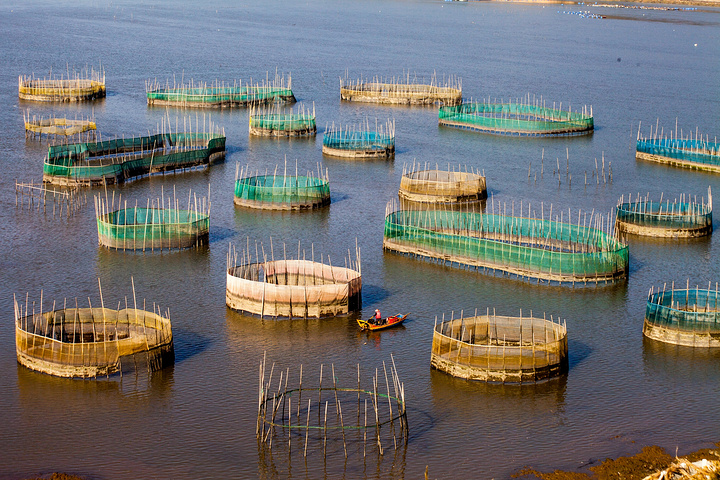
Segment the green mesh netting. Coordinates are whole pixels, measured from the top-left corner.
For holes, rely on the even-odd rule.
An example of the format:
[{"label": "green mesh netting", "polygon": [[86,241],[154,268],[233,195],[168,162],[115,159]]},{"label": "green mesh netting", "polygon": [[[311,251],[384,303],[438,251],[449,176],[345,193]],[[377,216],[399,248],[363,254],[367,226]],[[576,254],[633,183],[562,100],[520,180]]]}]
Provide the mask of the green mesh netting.
[{"label": "green mesh netting", "polygon": [[439,123],[443,125],[479,130],[497,134],[550,135],[589,133],[594,127],[593,117],[582,113],[565,111],[527,104],[509,103],[465,103],[457,106],[444,106],[439,108]]},{"label": "green mesh netting", "polygon": [[645,319],[650,324],[675,330],[690,331],[720,334],[720,326],[719,296],[717,290],[699,289],[689,288],[655,292],[648,297],[646,308]]},{"label": "green mesh netting", "polygon": [[156,171],[168,171],[180,168],[187,168],[209,163],[211,156],[225,151],[225,136],[209,133],[178,133],[174,134],[161,134],[145,137],[137,137],[99,142],[51,146],[43,167],[44,179],[51,182],[76,183],[81,184],[88,183],[119,182]]},{"label": "green mesh netting", "polygon": [[384,150],[395,147],[395,140],[394,136],[374,132],[354,131],[336,131],[325,133],[323,140],[323,146],[336,149],[349,150]]},{"label": "green mesh netting", "polygon": [[310,206],[329,203],[330,197],[329,184],[327,180],[315,177],[307,176],[263,175],[238,179],[235,188],[235,197],[250,204],[254,203],[283,204],[287,205]]},{"label": "green mesh netting", "polygon": [[720,144],[716,143],[696,140],[659,138],[657,139],[638,139],[636,145],[636,151],[652,155],[710,166],[720,166]]},{"label": "green mesh netting", "polygon": [[209,216],[205,214],[194,211],[175,209],[147,208],[134,207],[115,211],[97,217],[98,234],[101,244],[113,248],[139,250],[169,248],[187,248],[203,243],[209,233]]},{"label": "green mesh netting", "polygon": [[279,100],[294,102],[295,98],[291,88],[286,88],[263,86],[246,86],[242,87],[204,87],[192,88],[188,87],[174,88],[163,88],[147,92],[148,103],[158,101],[183,104],[234,105],[242,105],[262,103],[269,103]]},{"label": "green mesh netting", "polygon": [[428,211],[412,211],[402,210],[391,213],[386,217],[384,239],[384,246],[389,249],[436,258],[448,259],[454,262],[490,268],[533,278],[554,280],[562,282],[603,281],[625,276],[628,268],[628,248],[618,240],[598,229],[545,220],[489,214],[432,210]]},{"label": "green mesh netting", "polygon": [[708,206],[702,204],[683,202],[666,202],[641,201],[637,202],[625,202],[617,206],[615,220],[642,226],[671,229],[694,229],[710,227],[712,223],[712,212]]},{"label": "green mesh netting", "polygon": [[290,132],[316,132],[316,120],[314,115],[302,114],[260,114],[250,116],[250,128],[266,130]]}]

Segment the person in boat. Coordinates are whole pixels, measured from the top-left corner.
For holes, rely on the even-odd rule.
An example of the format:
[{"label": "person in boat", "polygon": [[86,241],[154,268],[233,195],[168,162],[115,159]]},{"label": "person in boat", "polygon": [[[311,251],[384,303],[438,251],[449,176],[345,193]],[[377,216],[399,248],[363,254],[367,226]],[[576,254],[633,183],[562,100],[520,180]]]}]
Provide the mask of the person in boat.
[{"label": "person in boat", "polygon": [[374,315],[371,319],[371,323],[375,325],[381,325],[382,323],[382,317],[379,309],[375,309]]}]

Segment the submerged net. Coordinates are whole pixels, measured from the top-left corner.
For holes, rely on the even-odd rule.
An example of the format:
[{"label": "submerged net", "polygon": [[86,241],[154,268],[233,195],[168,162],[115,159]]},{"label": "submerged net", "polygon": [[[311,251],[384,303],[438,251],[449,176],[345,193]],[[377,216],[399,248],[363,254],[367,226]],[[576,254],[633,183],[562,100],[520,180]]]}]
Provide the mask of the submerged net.
[{"label": "submerged net", "polygon": [[459,78],[451,76],[441,85],[434,75],[428,83],[418,83],[417,78],[410,79],[409,74],[406,78],[400,77],[385,78],[375,77],[370,80],[357,79],[353,81],[347,77],[340,79],[341,95],[341,100],[380,103],[413,104],[429,104],[456,105],[462,102],[462,83]]},{"label": "submerged net", "polygon": [[514,382],[537,381],[556,376],[566,372],[568,367],[567,350],[567,331],[565,325],[549,320],[530,317],[512,317],[491,315],[489,311],[486,315],[455,319],[436,323],[433,335],[431,364],[435,367],[457,377],[489,381]]},{"label": "submerged net", "polygon": [[439,123],[442,125],[465,128],[498,134],[513,134],[533,136],[575,134],[589,133],[593,131],[594,123],[592,113],[585,108],[580,112],[565,111],[560,109],[548,108],[541,105],[525,103],[492,103],[475,102],[452,106],[444,106],[439,109]]},{"label": "submerged net", "polygon": [[96,123],[89,119],[78,119],[54,118],[37,118],[34,114],[32,118],[27,113],[24,117],[26,136],[30,134],[64,136],[66,137],[76,135],[87,131],[96,130]]},{"label": "submerged net", "polygon": [[395,210],[389,205],[386,219],[383,245],[386,249],[506,272],[520,276],[564,283],[608,281],[626,276],[628,269],[628,247],[600,228],[606,222],[598,217],[594,219],[595,228],[542,219],[517,217],[495,214],[442,210]]},{"label": "submerged net", "polygon": [[68,73],[67,77],[53,78],[52,73],[46,78],[37,79],[33,76],[19,76],[19,98],[24,100],[60,102],[87,101],[106,97],[105,76],[104,72],[98,72],[93,69],[89,72],[76,73],[72,76]]},{"label": "submerged net", "polygon": [[134,137],[98,142],[51,146],[43,166],[44,180],[53,183],[73,185],[90,185],[110,183],[119,183],[131,178],[147,175],[156,172],[162,172],[211,164],[217,158],[224,156],[225,148],[225,135],[218,133],[190,133],[159,134],[145,137]]},{"label": "submerged net", "polygon": [[169,315],[132,308],[115,310],[107,308],[66,308],[39,313],[28,313],[21,304],[15,301],[15,313],[16,349],[19,362],[31,369],[54,375],[66,377],[91,377],[114,373],[120,370],[122,358],[140,353],[147,353],[148,368],[156,370],[171,362],[174,358],[172,333]]}]

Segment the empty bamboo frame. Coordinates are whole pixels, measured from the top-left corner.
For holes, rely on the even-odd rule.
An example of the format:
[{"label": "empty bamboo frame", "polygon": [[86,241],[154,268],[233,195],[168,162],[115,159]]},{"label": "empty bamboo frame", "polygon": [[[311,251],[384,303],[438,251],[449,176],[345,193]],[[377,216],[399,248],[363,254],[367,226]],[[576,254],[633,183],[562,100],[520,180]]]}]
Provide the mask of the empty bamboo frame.
[{"label": "empty bamboo frame", "polygon": [[356,126],[336,127],[334,123],[324,133],[322,153],[331,157],[366,159],[384,159],[395,158],[395,122],[388,120],[385,125],[378,125],[376,120],[375,130],[371,130],[368,122]]},{"label": "empty bamboo frame", "polygon": [[53,217],[57,215],[61,217],[64,215],[68,217],[75,214],[87,204],[87,194],[81,193],[79,187],[57,187],[42,183],[36,183],[32,180],[28,183],[21,183],[16,181],[15,186],[16,202],[16,206],[27,207],[39,211],[42,209],[43,213],[48,213],[50,207]]},{"label": "empty bamboo frame", "polygon": [[276,363],[268,367],[265,356],[259,366],[259,383],[256,432],[259,444],[270,451],[285,451],[289,457],[295,452],[302,453],[303,457],[319,455],[326,459],[336,453],[344,454],[345,459],[354,454],[359,454],[361,444],[363,458],[372,453],[381,457],[391,447],[396,451],[407,444],[408,428],[404,384],[400,379],[392,356],[389,368],[382,361],[382,371],[377,367],[372,378],[372,387],[362,385],[360,364],[357,365],[357,381],[342,384],[336,375],[334,364],[330,369],[320,367],[319,382],[315,382],[300,365],[296,384],[290,382],[290,369],[276,371]]},{"label": "empty bamboo frame", "polygon": [[664,284],[662,289],[653,287],[649,290],[643,328],[643,334],[648,338],[670,344],[694,347],[716,348],[720,347],[720,314],[718,288],[717,281],[714,288],[709,281],[707,288],[691,288],[688,279],[685,289],[675,288],[674,281],[667,290],[668,285]]},{"label": "empty bamboo frame", "polygon": [[616,208],[616,230],[620,232],[646,236],[676,238],[682,238],[706,236],[712,234],[712,198],[710,186],[708,189],[708,202],[701,198],[699,203],[696,197],[693,201],[690,196],[681,195],[680,199],[662,201],[662,196],[659,201],[649,201],[649,195],[642,197],[638,194],[633,201],[629,194],[627,202],[622,196]]},{"label": "empty bamboo frame", "polygon": [[39,118],[35,115],[30,116],[30,112],[24,112],[25,138],[32,138],[38,137],[42,140],[42,135],[61,137],[71,137],[82,133],[96,130],[96,123],[89,118],[85,119],[72,119],[52,117],[46,118],[42,116]]},{"label": "empty bamboo frame", "polygon": [[466,166],[464,173],[459,165],[457,170],[448,164],[448,170],[440,170],[436,164],[435,169],[430,168],[426,162],[424,166],[414,163],[410,165],[403,165],[403,173],[398,194],[402,200],[424,203],[447,203],[470,202],[481,200],[487,197],[486,179],[484,175],[472,170],[468,172]]},{"label": "empty bamboo frame", "polygon": [[519,317],[498,316],[488,308],[485,315],[478,315],[476,310],[474,316],[464,318],[462,311],[458,319],[452,313],[450,320],[445,321],[445,314],[439,323],[436,316],[432,343],[431,366],[456,377],[489,382],[516,383],[532,383],[561,375],[568,372],[567,325],[559,319],[536,318],[531,315],[524,318],[521,311]]},{"label": "empty bamboo frame", "polygon": [[345,261],[345,267],[334,266],[329,256],[325,265],[321,253],[319,262],[315,262],[313,245],[309,261],[306,257],[306,252],[301,250],[298,243],[297,259],[288,258],[285,244],[282,259],[275,260],[272,240],[270,246],[269,259],[263,245],[255,244],[255,255],[253,259],[248,238],[247,247],[240,253],[239,264],[237,251],[231,245],[228,253],[227,264],[226,305],[235,310],[265,317],[303,318],[337,316],[360,310],[362,306],[360,252],[356,245],[354,261],[350,256],[350,250]]},{"label": "empty bamboo frame", "polygon": [[613,236],[612,216],[578,211],[576,223],[571,218],[571,212],[556,212],[553,218],[552,205],[546,218],[544,204],[540,204],[538,213],[529,206],[497,204],[491,199],[491,213],[481,213],[468,209],[464,211],[446,208],[431,210],[415,208],[399,210],[394,200],[387,205],[383,249],[411,255],[474,267],[485,271],[507,273],[520,278],[534,279],[566,285],[607,283],[626,277],[628,270],[628,247]]},{"label": "empty bamboo frame", "polygon": [[189,108],[245,107],[251,105],[275,103],[275,102],[292,103],[296,101],[292,89],[291,76],[280,75],[276,74],[272,80],[268,77],[262,81],[253,83],[252,79],[244,86],[242,80],[236,80],[228,83],[218,80],[208,83],[191,80],[187,83],[182,82],[170,84],[168,79],[164,85],[156,80],[146,81],[145,85],[148,106],[171,106]]},{"label": "empty bamboo frame", "polygon": [[23,100],[46,102],[73,102],[90,101],[106,97],[105,76],[104,71],[96,71],[92,69],[89,71],[75,72],[71,74],[69,70],[58,78],[53,76],[51,71],[48,77],[38,79],[31,75],[26,76],[22,75],[18,78],[19,98]]},{"label": "empty bamboo frame", "polygon": [[428,83],[418,82],[417,77],[411,78],[409,73],[403,77],[391,77],[383,78],[376,76],[371,79],[360,78],[355,80],[349,79],[347,73],[345,78],[340,77],[340,90],[341,100],[370,103],[417,105],[459,105],[462,101],[462,81],[457,77],[451,76],[441,84],[434,73]]},{"label": "empty bamboo frame", "polygon": [[251,108],[249,122],[249,131],[250,135],[259,136],[285,136],[289,137],[302,136],[311,136],[316,135],[317,129],[316,125],[315,108],[313,104],[312,112],[300,103],[297,108],[295,113],[291,110],[288,112],[281,108],[274,105],[269,108],[252,106]]},{"label": "empty bamboo frame", "polygon": [[238,163],[236,167],[234,203],[239,206],[267,210],[306,210],[318,208],[329,205],[331,200],[328,175],[327,170],[323,171],[318,163],[317,176],[309,172],[303,176],[297,174],[297,161],[295,167],[295,175],[288,174],[286,161],[282,173],[278,174],[278,165],[271,175],[266,171],[264,175],[260,175],[257,171],[252,175],[249,171],[249,167],[240,168]]},{"label": "empty bamboo frame", "polygon": [[113,140],[50,146],[43,168],[43,181],[59,185],[80,186],[95,186],[120,183],[149,175],[198,168],[206,168],[225,157],[225,131],[202,119],[202,132],[197,117],[194,126],[191,118],[185,118],[183,124],[184,130],[178,132],[177,119],[174,132],[169,119],[163,119],[157,134],[143,137],[117,138]]},{"label": "empty bamboo frame", "polygon": [[98,243],[106,248],[129,251],[158,251],[191,248],[209,244],[209,220],[210,204],[209,199],[188,193],[186,208],[181,210],[181,203],[186,203],[173,193],[173,197],[153,199],[148,199],[145,206],[136,204],[128,206],[127,201],[118,196],[117,205],[114,193],[111,200],[99,194],[95,197],[95,208],[98,232]]},{"label": "empty bamboo frame", "polygon": [[716,173],[720,173],[720,145],[716,137],[712,140],[706,135],[702,135],[698,130],[686,132],[676,126],[666,134],[656,120],[656,126],[651,126],[649,136],[645,137],[640,132],[641,124],[639,125],[636,143],[636,159],[685,168]]},{"label": "empty bamboo frame", "polygon": [[562,101],[557,107],[554,102],[551,109],[542,98],[532,98],[528,95],[524,98],[518,99],[514,102],[507,102],[487,99],[481,102],[469,102],[454,106],[444,106],[439,109],[439,124],[441,125],[501,135],[537,136],[580,135],[592,133],[594,129],[592,106],[588,107],[584,106],[578,111],[573,112],[569,105],[567,110],[562,110]]},{"label": "empty bamboo frame", "polygon": [[27,294],[24,304],[14,299],[16,350],[18,363],[28,368],[48,374],[63,377],[91,378],[121,372],[123,359],[133,357],[132,365],[136,364],[139,356],[144,357],[148,370],[153,371],[173,363],[174,359],[173,341],[169,311],[162,312],[154,303],[152,311],[145,310],[145,300],[141,308],[137,305],[133,281],[133,295],[131,308],[126,296],[123,309],[122,302],[118,302],[117,309],[105,308],[100,286],[100,306],[93,307],[88,297],[88,307],[80,308],[76,297],[72,303],[65,299],[61,307],[54,302],[50,311],[44,311],[42,291],[37,312],[35,302],[31,303]]}]

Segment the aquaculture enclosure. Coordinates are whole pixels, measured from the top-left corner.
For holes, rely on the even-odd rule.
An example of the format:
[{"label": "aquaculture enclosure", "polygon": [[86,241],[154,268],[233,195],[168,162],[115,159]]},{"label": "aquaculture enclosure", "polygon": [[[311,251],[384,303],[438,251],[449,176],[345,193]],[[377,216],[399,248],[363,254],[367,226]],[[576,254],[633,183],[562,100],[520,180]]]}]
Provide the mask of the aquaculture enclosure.
[{"label": "aquaculture enclosure", "polygon": [[334,123],[325,131],[322,150],[323,154],[336,157],[357,158],[375,158],[384,159],[393,158],[395,154],[395,128],[394,121],[388,121],[384,127],[376,125],[373,132],[368,124],[357,126],[349,126],[344,129],[340,126],[336,128]]},{"label": "aquaculture enclosure", "polygon": [[683,196],[679,199],[662,201],[662,195],[659,201],[652,201],[647,197],[636,196],[635,200],[624,201],[624,195],[619,201],[616,210],[616,231],[641,235],[659,237],[697,237],[712,234],[712,198],[710,188],[708,188],[708,202],[703,199],[699,202]]},{"label": "aquaculture enclosure", "polygon": [[111,202],[100,194],[95,197],[95,206],[99,245],[118,250],[157,251],[197,247],[208,244],[209,234],[209,218],[210,204],[207,198],[194,196],[190,192],[185,210],[180,208],[181,198],[159,198],[155,200],[148,199],[145,206],[136,204],[128,207],[127,202],[119,198],[116,206],[114,194]]},{"label": "aquaculture enclosure", "polygon": [[252,208],[271,210],[301,210],[318,208],[330,204],[331,199],[327,171],[323,172],[318,164],[317,176],[309,172],[303,176],[297,174],[297,163],[295,170],[295,175],[288,175],[286,163],[283,172],[278,175],[277,166],[272,174],[250,174],[247,167],[242,169],[236,168],[235,192],[234,201],[236,205]]},{"label": "aquaculture enclosure", "polygon": [[405,77],[381,78],[377,76],[369,80],[361,78],[354,80],[340,77],[340,88],[341,100],[358,102],[392,104],[423,105],[439,104],[444,105],[459,105],[462,101],[462,83],[460,79],[451,75],[447,80],[440,84],[434,74],[429,83],[418,83],[417,78],[410,78],[409,74]]},{"label": "aquaculture enclosure", "polygon": [[652,339],[671,344],[695,347],[720,347],[720,316],[718,288],[717,282],[712,290],[710,282],[707,289],[690,288],[689,281],[685,289],[676,289],[673,283],[668,291],[665,284],[662,289],[651,288],[648,295],[643,330],[644,335]]},{"label": "aquaculture enclosure", "polygon": [[312,111],[306,110],[304,106],[300,105],[295,112],[284,112],[282,109],[273,107],[269,108],[260,108],[252,107],[250,114],[249,127],[249,131],[250,135],[261,136],[309,136],[315,135],[317,130],[314,105]]},{"label": "aquaculture enclosure", "polygon": [[295,103],[295,98],[291,86],[291,76],[275,75],[274,79],[267,78],[261,82],[253,83],[252,79],[244,86],[242,80],[227,83],[216,80],[210,83],[204,82],[196,82],[192,80],[188,83],[170,84],[168,79],[164,86],[156,80],[146,82],[147,105],[161,106],[194,107],[198,108],[213,107],[241,107],[258,104],[264,104],[278,102]]},{"label": "aquaculture enclosure", "polygon": [[137,364],[138,360],[145,360],[148,370],[157,370],[174,362],[173,340],[169,312],[161,312],[158,306],[153,305],[153,311],[145,311],[144,300],[142,309],[138,308],[133,291],[133,307],[128,307],[126,298],[123,309],[119,301],[117,310],[105,307],[101,294],[100,306],[79,308],[75,299],[71,307],[66,299],[60,309],[53,303],[52,310],[44,311],[42,297],[37,312],[35,302],[30,303],[27,297],[24,304],[15,300],[15,330],[17,359],[20,364],[33,370],[62,377],[94,377],[121,372],[123,367],[122,362],[127,361],[128,366]]},{"label": "aquaculture enclosure", "polygon": [[[565,284],[609,282],[626,276],[628,271],[628,248],[612,235],[611,217],[578,212],[577,223],[568,223],[562,212],[552,220],[552,208],[548,219],[541,204],[541,218],[524,218],[522,204],[518,206],[519,216],[514,216],[515,205],[511,206],[511,215],[507,215],[507,205],[499,207],[500,213],[480,213],[472,211],[434,210],[397,210],[393,201],[387,206],[383,246],[387,250],[505,273],[521,277]],[[533,216],[529,204],[525,213]]]},{"label": "aquaculture enclosure", "polygon": [[55,184],[76,186],[88,186],[121,183],[131,179],[157,173],[174,171],[199,167],[206,167],[225,157],[225,132],[210,125],[209,131],[198,132],[188,131],[180,133],[165,133],[164,125],[160,134],[142,137],[118,138],[106,141],[51,146],[43,165],[43,180]]},{"label": "aquaculture enclosure", "polygon": [[469,202],[480,200],[487,197],[486,180],[485,176],[473,170],[467,172],[467,166],[464,172],[449,165],[447,170],[440,170],[436,165],[435,169],[429,168],[427,163],[423,166],[414,163],[410,165],[403,165],[403,174],[400,185],[399,194],[401,199],[417,202],[428,203],[446,203]]},{"label": "aquaculture enclosure", "polygon": [[439,125],[461,128],[494,134],[528,136],[578,135],[591,133],[595,127],[591,108],[583,106],[581,110],[573,112],[569,106],[567,111],[562,109],[562,103],[556,108],[554,103],[552,108],[546,107],[542,100],[530,102],[529,97],[515,103],[491,101],[465,103],[454,106],[444,106],[439,109]]},{"label": "aquaculture enclosure", "polygon": [[376,369],[372,378],[372,387],[362,385],[360,365],[357,365],[357,378],[349,383],[339,381],[334,364],[328,369],[320,365],[319,382],[315,383],[309,374],[304,377],[303,366],[300,365],[296,384],[294,379],[290,382],[290,370],[276,372],[274,363],[269,368],[264,358],[260,365],[257,422],[256,434],[259,442],[271,451],[285,451],[290,457],[294,449],[305,457],[320,453],[325,459],[335,453],[342,453],[347,458],[362,453],[364,458],[369,454],[383,455],[387,448],[397,449],[407,444],[408,432],[404,384],[400,381],[393,358],[389,368],[382,362],[383,371]]},{"label": "aquaculture enclosure", "polygon": [[79,72],[62,74],[59,78],[57,76],[53,77],[52,72],[47,77],[40,79],[35,78],[34,75],[24,76],[19,76],[19,98],[23,100],[50,102],[69,102],[92,101],[106,96],[105,73],[92,70]]},{"label": "aquaculture enclosure", "polygon": [[345,261],[345,267],[334,266],[328,256],[327,260],[328,264],[324,264],[321,255],[320,262],[315,262],[314,246],[310,256],[311,260],[306,260],[306,251],[300,252],[299,244],[297,259],[287,258],[285,246],[283,244],[283,259],[275,260],[274,251],[271,243],[269,259],[263,247],[255,246],[255,259],[253,259],[248,241],[247,247],[241,254],[239,264],[237,254],[232,248],[228,255],[227,265],[226,304],[232,309],[265,317],[315,318],[341,315],[360,310],[362,305],[361,291],[362,287],[359,249],[356,248],[354,261],[350,256],[350,251]]},{"label": "aquaculture enclosure", "polygon": [[557,319],[535,318],[531,315],[523,318],[521,310],[519,317],[497,316],[488,309],[485,315],[477,315],[467,318],[453,318],[447,321],[443,318],[439,323],[436,318],[432,344],[431,365],[435,368],[457,377],[490,382],[515,383],[535,382],[565,374],[568,369],[567,329],[565,323]]},{"label": "aquaculture enclosure", "polygon": [[25,136],[33,138],[37,136],[41,138],[43,134],[47,136],[51,135],[59,137],[69,137],[92,131],[94,133],[96,126],[95,122],[89,118],[85,119],[72,119],[52,117],[45,118],[41,116],[39,119],[35,114],[31,118],[29,112],[24,112]]},{"label": "aquaculture enclosure", "polygon": [[686,134],[682,129],[678,132],[677,127],[666,135],[663,128],[659,132],[657,122],[654,131],[652,126],[648,137],[642,136],[639,125],[636,144],[636,158],[638,159],[680,167],[711,172],[720,172],[720,144],[715,137],[712,141],[708,135],[702,136],[697,129]]}]

